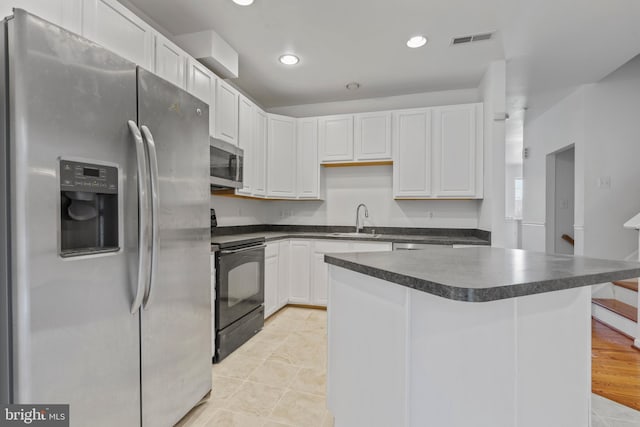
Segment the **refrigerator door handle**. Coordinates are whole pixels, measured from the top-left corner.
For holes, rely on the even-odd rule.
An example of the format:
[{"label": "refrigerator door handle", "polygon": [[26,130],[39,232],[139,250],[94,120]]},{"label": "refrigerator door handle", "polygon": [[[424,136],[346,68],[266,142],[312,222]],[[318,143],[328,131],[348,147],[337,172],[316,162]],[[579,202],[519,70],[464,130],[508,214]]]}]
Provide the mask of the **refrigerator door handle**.
[{"label": "refrigerator door handle", "polygon": [[143,139],[139,129],[134,121],[129,120],[128,125],[134,140],[136,152],[138,183],[137,184],[138,189],[139,217],[138,242],[138,276],[136,293],[131,308],[131,314],[135,314],[138,311],[142,304],[146,287],[149,280],[149,201],[148,193],[149,183],[149,176]]},{"label": "refrigerator door handle", "polygon": [[152,217],[151,230],[152,241],[151,250],[151,261],[150,278],[145,293],[143,307],[147,308],[152,288],[154,287],[155,280],[157,273],[158,250],[159,242],[159,182],[158,165],[155,141],[151,132],[146,125],[142,125],[141,130],[147,146],[147,150],[149,158],[149,163],[151,182],[151,206]]}]

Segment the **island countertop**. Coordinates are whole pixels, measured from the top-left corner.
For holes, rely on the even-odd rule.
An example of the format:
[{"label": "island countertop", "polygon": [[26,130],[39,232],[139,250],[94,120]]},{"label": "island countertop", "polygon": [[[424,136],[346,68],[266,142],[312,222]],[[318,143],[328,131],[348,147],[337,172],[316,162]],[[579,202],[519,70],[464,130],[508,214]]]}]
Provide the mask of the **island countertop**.
[{"label": "island countertop", "polygon": [[486,302],[585,286],[640,276],[640,263],[548,254],[524,250],[483,247],[463,248],[436,247],[418,251],[404,251],[369,253],[325,254],[326,263],[452,300],[474,302]]}]

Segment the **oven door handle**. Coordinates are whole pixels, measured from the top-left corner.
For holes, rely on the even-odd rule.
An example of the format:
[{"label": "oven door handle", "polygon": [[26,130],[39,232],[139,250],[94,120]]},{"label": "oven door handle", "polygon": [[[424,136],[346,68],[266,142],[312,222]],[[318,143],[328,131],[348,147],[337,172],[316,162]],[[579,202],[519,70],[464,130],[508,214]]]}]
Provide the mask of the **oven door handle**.
[{"label": "oven door handle", "polygon": [[261,249],[266,248],[266,244],[262,244],[264,245],[254,246],[244,248],[232,250],[221,250],[220,253],[221,255],[234,254],[252,250]]}]

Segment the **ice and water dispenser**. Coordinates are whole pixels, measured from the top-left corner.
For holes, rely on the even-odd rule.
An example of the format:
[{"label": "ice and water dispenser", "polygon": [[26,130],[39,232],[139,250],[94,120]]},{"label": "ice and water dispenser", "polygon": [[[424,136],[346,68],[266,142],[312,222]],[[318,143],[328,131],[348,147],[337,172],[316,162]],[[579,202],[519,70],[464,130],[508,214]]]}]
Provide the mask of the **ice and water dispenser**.
[{"label": "ice and water dispenser", "polygon": [[118,222],[118,167],[64,160],[60,160],[60,225],[61,235],[60,256],[67,257],[117,251],[119,250]]}]

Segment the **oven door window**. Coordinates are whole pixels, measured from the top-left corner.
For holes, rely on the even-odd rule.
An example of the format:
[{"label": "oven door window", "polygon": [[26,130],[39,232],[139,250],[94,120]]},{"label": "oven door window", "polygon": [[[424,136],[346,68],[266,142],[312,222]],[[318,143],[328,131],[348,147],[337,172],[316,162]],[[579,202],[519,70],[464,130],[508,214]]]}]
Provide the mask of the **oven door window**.
[{"label": "oven door window", "polygon": [[219,257],[218,279],[216,284],[217,290],[216,313],[216,328],[220,330],[231,324],[264,303],[264,247],[246,250],[235,253],[224,254],[224,250]]},{"label": "oven door window", "polygon": [[259,281],[261,264],[262,263],[255,261],[239,265],[229,272],[228,277],[229,283],[234,284],[228,288],[227,303],[227,307],[232,307],[236,305],[250,300],[260,293],[260,285]]}]

